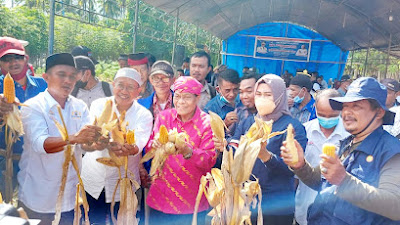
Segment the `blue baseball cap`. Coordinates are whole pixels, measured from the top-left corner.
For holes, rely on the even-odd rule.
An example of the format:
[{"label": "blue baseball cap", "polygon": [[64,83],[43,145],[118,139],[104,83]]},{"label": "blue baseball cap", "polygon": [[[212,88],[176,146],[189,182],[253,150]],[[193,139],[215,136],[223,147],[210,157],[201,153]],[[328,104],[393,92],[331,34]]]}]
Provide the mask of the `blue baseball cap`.
[{"label": "blue baseball cap", "polygon": [[375,79],[370,77],[363,77],[358,79],[351,83],[345,96],[343,97],[336,97],[330,99],[330,104],[333,110],[342,110],[343,103],[350,102],[354,102],[367,99],[372,99],[377,101],[381,108],[382,108],[386,111],[385,115],[383,119],[383,125],[393,125],[394,121],[395,113],[390,111],[385,105],[387,96],[387,90],[385,86],[380,83]]}]

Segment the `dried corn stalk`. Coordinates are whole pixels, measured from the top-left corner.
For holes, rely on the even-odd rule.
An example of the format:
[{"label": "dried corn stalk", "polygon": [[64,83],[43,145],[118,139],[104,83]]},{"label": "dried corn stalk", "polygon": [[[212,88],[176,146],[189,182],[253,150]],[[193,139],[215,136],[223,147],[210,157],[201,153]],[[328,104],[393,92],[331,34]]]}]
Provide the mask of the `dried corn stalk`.
[{"label": "dried corn stalk", "polygon": [[257,224],[261,225],[263,222],[261,207],[262,192],[257,177],[254,182],[250,180],[250,176],[261,147],[268,139],[284,133],[286,131],[271,133],[272,129],[272,121],[267,122],[255,117],[255,122],[246,134],[241,137],[238,148],[233,157],[233,151],[224,149],[222,161],[221,170],[214,168],[211,171],[201,178],[201,182],[196,200],[195,210],[192,225],[197,225],[197,211],[203,193],[213,208],[208,215],[213,217],[211,225],[236,225],[251,224],[251,207],[258,207],[258,213]]},{"label": "dried corn stalk", "polygon": [[[112,220],[115,225],[123,225],[128,224],[137,225],[138,223],[136,216],[138,204],[138,200],[136,195],[133,190],[134,187],[136,191],[140,187],[138,183],[128,177],[128,173],[133,174],[128,169],[128,156],[120,157],[116,156],[113,152],[109,151],[110,157],[104,157],[96,159],[99,162],[105,165],[118,168],[119,174],[119,178],[115,186],[110,209],[112,216]],[[122,112],[118,118],[115,112],[110,115],[107,114],[103,111],[101,118],[105,115],[103,120],[103,135],[110,133],[113,141],[123,145],[126,143],[130,145],[135,144],[135,135],[133,130],[127,130],[128,123],[125,119],[126,111]],[[120,189],[120,204],[118,213],[116,219],[114,216],[115,197],[118,186]],[[122,166],[124,166],[125,176],[122,177],[121,173]],[[107,101],[106,105],[110,108],[112,108],[112,101],[110,106]]]},{"label": "dried corn stalk", "polygon": [[189,140],[189,138],[187,134],[183,132],[179,133],[177,132],[176,127],[168,132],[167,128],[163,125],[160,125],[159,133],[155,135],[155,139],[158,139],[161,144],[161,147],[157,149],[152,149],[147,153],[143,157],[140,162],[142,163],[147,161],[153,158],[149,175],[154,177],[155,179],[157,171],[161,171],[167,158],[171,155],[176,154],[176,148],[180,148],[184,147]]},{"label": "dried corn stalk", "polygon": [[[65,159],[62,168],[63,168],[60,188],[56,204],[56,211],[54,220],[52,221],[52,225],[58,225],[60,221],[61,217],[61,213],[62,201],[64,194],[67,178],[69,167],[69,163],[71,162],[74,168],[78,178],[79,182],[77,185],[77,195],[75,203],[75,213],[73,225],[80,225],[80,217],[81,215],[80,210],[80,206],[82,203],[85,213],[85,225],[89,225],[90,224],[88,216],[89,206],[86,197],[86,193],[84,192],[83,183],[81,179],[78,165],[71,145],[67,143],[64,153]],[[62,124],[55,120],[55,123],[64,141],[68,143],[69,137],[67,129],[62,114],[60,106],[57,106],[58,112],[62,122]],[[77,209],[79,212],[76,211]]]},{"label": "dried corn stalk", "polygon": [[323,145],[322,152],[323,150],[323,154],[325,154],[330,157],[335,157],[335,153],[336,147],[334,144],[326,143]]},{"label": "dried corn stalk", "polygon": [[0,125],[0,130],[4,125],[5,129],[5,138],[4,142],[6,146],[5,157],[6,162],[5,183],[5,200],[12,203],[13,189],[12,182],[13,170],[12,155],[13,157],[12,147],[14,143],[16,143],[19,137],[23,135],[23,128],[20,111],[19,112],[18,106],[23,104],[16,102],[15,90],[14,81],[9,73],[4,77],[3,84],[3,94],[7,102],[12,104],[12,111],[7,114],[3,116],[3,121]]}]

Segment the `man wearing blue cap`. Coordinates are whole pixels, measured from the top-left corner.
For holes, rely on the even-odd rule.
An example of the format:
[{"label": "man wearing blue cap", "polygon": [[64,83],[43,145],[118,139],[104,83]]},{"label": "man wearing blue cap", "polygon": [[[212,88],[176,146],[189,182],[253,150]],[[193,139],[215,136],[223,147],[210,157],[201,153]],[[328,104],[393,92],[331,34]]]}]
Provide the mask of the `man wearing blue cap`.
[{"label": "man wearing blue cap", "polygon": [[305,159],[300,145],[296,142],[297,151],[299,155],[298,163],[292,164],[292,156],[286,148],[286,143],[281,149],[282,158],[305,184],[320,192],[308,210],[308,225],[321,224],[375,224],[400,224],[400,172],[400,141],[382,129],[382,125],[393,124],[394,113],[388,110],[385,104],[387,92],[385,87],[373,78],[359,78],[350,85],[345,96],[330,99],[330,104],[333,109],[342,110],[343,123],[345,128],[352,135],[341,142],[338,151],[333,157],[323,154],[321,164],[313,169]]}]

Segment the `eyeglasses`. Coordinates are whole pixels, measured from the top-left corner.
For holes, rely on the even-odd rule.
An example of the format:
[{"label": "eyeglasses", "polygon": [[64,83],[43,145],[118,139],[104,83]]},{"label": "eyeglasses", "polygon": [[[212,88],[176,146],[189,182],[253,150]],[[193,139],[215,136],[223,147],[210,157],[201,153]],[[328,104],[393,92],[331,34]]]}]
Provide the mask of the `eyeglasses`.
[{"label": "eyeglasses", "polygon": [[131,85],[126,86],[121,83],[117,83],[116,85],[116,89],[120,90],[124,90],[124,89],[128,91],[129,92],[130,92],[134,91],[138,89],[139,88]]},{"label": "eyeglasses", "polygon": [[19,61],[24,59],[25,57],[24,55],[8,54],[0,58],[1,61],[9,63],[10,62],[13,60]]},{"label": "eyeglasses", "polygon": [[154,76],[151,78],[154,83],[159,83],[161,80],[163,83],[167,83],[169,82],[171,78],[169,77],[162,77],[162,78],[155,76]]}]

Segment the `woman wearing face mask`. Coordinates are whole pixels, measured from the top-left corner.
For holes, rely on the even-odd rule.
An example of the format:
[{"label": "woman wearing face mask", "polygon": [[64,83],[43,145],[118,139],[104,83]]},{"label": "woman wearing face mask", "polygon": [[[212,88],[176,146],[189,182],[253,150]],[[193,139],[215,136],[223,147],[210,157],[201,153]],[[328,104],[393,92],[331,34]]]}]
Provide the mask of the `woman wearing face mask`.
[{"label": "woman wearing face mask", "polygon": [[[259,180],[261,186],[263,199],[262,200],[262,205],[264,224],[279,225],[292,225],[294,214],[294,205],[295,187],[293,174],[284,163],[280,157],[280,148],[283,142],[286,138],[286,134],[282,134],[269,139],[267,146],[262,146],[259,155],[252,172]],[[302,146],[306,146],[307,141],[305,129],[299,121],[291,117],[288,107],[287,100],[286,87],[283,79],[276,75],[268,74],[259,79],[255,86],[255,105],[258,112],[257,116],[261,118],[265,121],[273,120],[272,132],[281,131],[285,130],[289,124],[292,124],[295,130],[295,138]],[[255,122],[254,117],[248,117],[244,122],[239,125],[238,130],[242,135],[246,133],[250,127]],[[254,210],[252,214],[252,223],[255,224],[257,214]],[[213,139],[215,143],[216,148],[221,148],[222,144]]]}]

